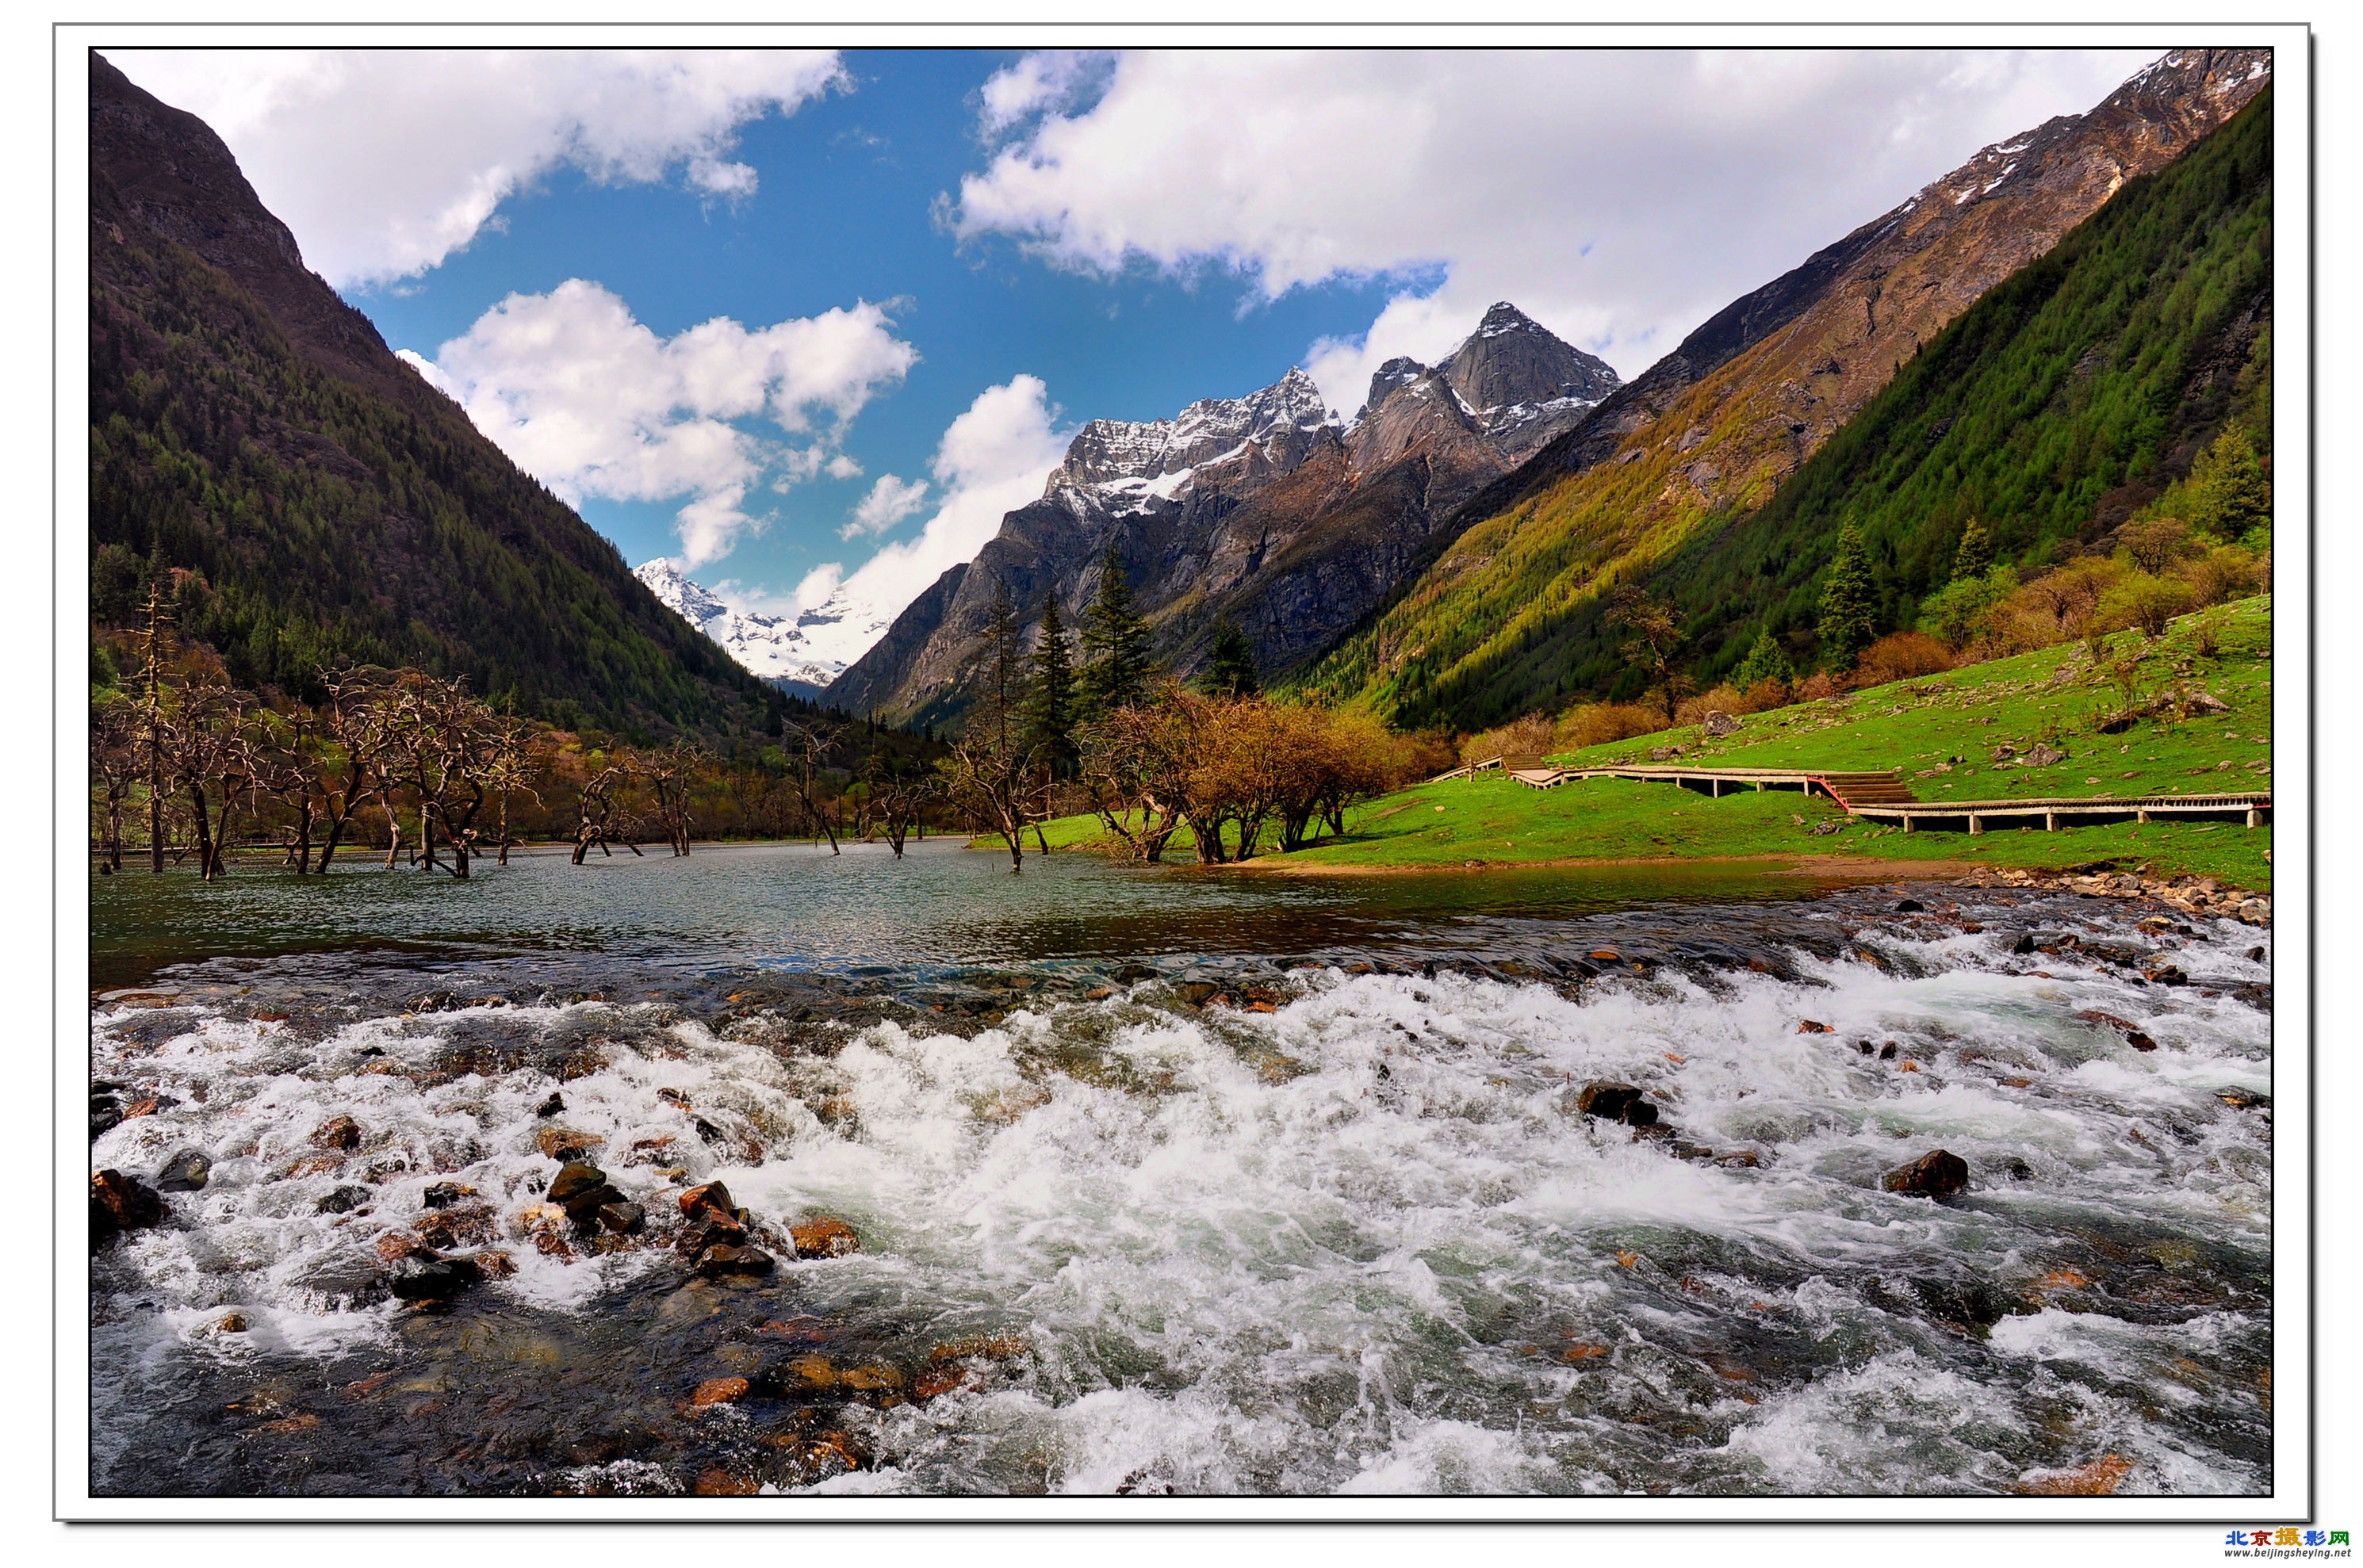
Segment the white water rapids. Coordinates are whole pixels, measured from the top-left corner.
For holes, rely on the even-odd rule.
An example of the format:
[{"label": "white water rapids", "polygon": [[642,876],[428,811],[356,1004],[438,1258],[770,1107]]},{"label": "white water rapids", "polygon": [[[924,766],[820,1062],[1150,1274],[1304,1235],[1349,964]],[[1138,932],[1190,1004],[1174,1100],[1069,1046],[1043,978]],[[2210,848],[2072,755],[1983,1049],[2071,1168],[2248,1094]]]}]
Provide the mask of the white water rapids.
[{"label": "white water rapids", "polygon": [[[93,1017],[93,1073],[159,1104],[98,1137],[91,1163],[150,1177],[186,1149],[214,1161],[204,1189],[171,1195],[167,1223],[116,1241],[94,1264],[100,1485],[139,1491],[194,1432],[216,1446],[169,1490],[230,1488],[264,1475],[330,1489],[534,1485],[682,1491],[712,1453],[749,1452],[770,1417],[754,1404],[682,1413],[691,1386],[749,1360],[719,1342],[669,1351],[670,1300],[736,1322],[733,1286],[679,1287],[684,1266],[663,1244],[546,1257],[527,1235],[554,1164],[534,1141],[552,1125],[601,1139],[593,1155],[627,1196],[666,1216],[682,1182],[718,1178],[760,1220],[837,1216],[861,1237],[852,1256],[783,1262],[749,1321],[799,1312],[915,1369],[933,1344],[988,1334],[1023,1342],[950,1393],[843,1407],[864,1463],[815,1484],[829,1491],[1953,1493],[2002,1491],[2113,1454],[2128,1465],[2120,1492],[2251,1494],[2268,1489],[2271,1121],[2271,1070],[2269,1015],[2231,989],[2270,981],[2268,935],[2225,922],[2170,942],[2190,985],[2143,984],[2126,966],[2009,952],[2036,916],[1969,933],[1857,912],[1815,917],[1896,962],[1791,952],[1774,973],[1609,972],[1578,988],[1457,976],[1294,970],[1267,1011],[1185,1005],[1161,981],[1023,1004],[989,1026],[691,1016],[664,1001],[515,1002],[449,1011],[259,1022],[229,1003],[101,1007]],[[500,1473],[385,1471],[337,1426],[367,1371],[396,1371],[383,1397],[480,1439],[459,1397],[570,1363],[606,1317],[634,1370],[574,1369],[575,1429],[607,1421],[663,1436],[579,1452],[549,1442]],[[469,1294],[499,1354],[364,1291],[381,1234],[415,1226],[434,1181],[475,1187],[517,1270]],[[298,1463],[213,1414],[250,1385],[273,1391],[257,1409],[320,1411],[323,1459]],[[1678,1136],[1648,1139],[1576,1111],[1576,1090],[1597,1078],[1640,1086]],[[1880,1173],[1941,1146],[1969,1162],[1969,1191],[1944,1203],[1880,1190]],[[485,1038],[565,1046],[565,1077],[546,1055],[463,1052]],[[349,1114],[361,1145],[324,1154],[314,1130]],[[2096,1009],[2156,1039],[2139,1052]]]}]

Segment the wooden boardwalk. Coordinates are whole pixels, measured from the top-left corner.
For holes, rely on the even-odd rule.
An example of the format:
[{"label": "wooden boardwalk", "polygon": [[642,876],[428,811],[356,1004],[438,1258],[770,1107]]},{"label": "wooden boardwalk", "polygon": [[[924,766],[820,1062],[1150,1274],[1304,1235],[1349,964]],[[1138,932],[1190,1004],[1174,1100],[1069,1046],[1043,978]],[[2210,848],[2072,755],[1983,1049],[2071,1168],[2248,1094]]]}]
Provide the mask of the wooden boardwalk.
[{"label": "wooden boardwalk", "polygon": [[1496,767],[1526,787],[1546,790],[1572,779],[1608,778],[1666,783],[1717,798],[1725,793],[1782,790],[1822,794],[1853,816],[1903,827],[1904,831],[1957,826],[1973,834],[1984,833],[1990,823],[2043,827],[2046,831],[2108,820],[2149,821],[2172,818],[2236,818],[2251,828],[2266,823],[2273,804],[2269,792],[2229,792],[2130,797],[2044,798],[1920,801],[1895,771],[1685,767],[1657,764],[1568,767],[1549,766],[1538,757],[1495,757],[1441,776],[1436,782]]}]

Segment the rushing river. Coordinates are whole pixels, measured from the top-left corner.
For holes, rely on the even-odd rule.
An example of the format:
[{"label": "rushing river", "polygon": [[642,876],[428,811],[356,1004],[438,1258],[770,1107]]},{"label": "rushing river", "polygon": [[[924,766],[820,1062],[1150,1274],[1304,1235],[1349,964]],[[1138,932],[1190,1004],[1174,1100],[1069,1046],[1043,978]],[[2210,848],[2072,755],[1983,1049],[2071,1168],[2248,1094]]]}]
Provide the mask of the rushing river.
[{"label": "rushing river", "polygon": [[[94,881],[94,1089],[129,1116],[94,1139],[90,1163],[149,1179],[210,1162],[163,1218],[93,1253],[94,1489],[119,1494],[660,1493],[812,1487],[830,1492],[1936,1494],[2064,1489],[2252,1496],[2270,1489],[2270,933],[2112,900],[1915,884],[1837,889],[1736,867],[1319,878],[1118,867],[1077,855],[1007,862],[930,842],[909,857],[767,847],[568,864],[534,854],[464,884],[405,871]],[[701,1279],[674,1248],[683,1187],[719,1177],[780,1261],[768,1277]],[[543,1192],[571,1145],[649,1216],[636,1235],[561,1226]],[[418,1244],[484,1262],[483,1280],[438,1307],[389,1298],[386,1261]],[[1883,1191],[1881,1174],[1941,1146],[1969,1163],[1967,1192],[1940,1200]],[[1638,1086],[1661,1115],[1646,1132],[1579,1112],[1595,1079]],[[852,1228],[859,1251],[798,1259],[786,1229],[825,1216]]]}]

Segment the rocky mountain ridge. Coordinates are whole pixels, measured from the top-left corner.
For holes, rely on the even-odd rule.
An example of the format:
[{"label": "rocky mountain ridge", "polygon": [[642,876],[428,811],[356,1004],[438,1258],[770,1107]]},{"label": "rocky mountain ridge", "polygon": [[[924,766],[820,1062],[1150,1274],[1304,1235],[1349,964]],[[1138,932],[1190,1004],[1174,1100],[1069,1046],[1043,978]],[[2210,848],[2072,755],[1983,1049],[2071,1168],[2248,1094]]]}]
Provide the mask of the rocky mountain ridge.
[{"label": "rocky mountain ridge", "polygon": [[1614,370],[1559,340],[1505,302],[1439,368],[1394,359],[1373,379],[1370,398],[1350,425],[1337,418],[1302,369],[1239,399],[1201,400],[1168,421],[1095,421],[1080,432],[1038,501],[1010,514],[977,557],[918,597],[830,690],[829,701],[899,722],[937,723],[958,715],[977,676],[995,585],[1005,588],[1031,626],[1054,591],[1071,623],[1093,593],[1105,549],[1116,547],[1167,667],[1187,673],[1204,658],[1218,619],[1234,618],[1248,634],[1262,667],[1277,671],[1316,654],[1430,560],[1448,536],[1439,529],[1463,502],[1591,406],[1586,395],[1615,385]]}]

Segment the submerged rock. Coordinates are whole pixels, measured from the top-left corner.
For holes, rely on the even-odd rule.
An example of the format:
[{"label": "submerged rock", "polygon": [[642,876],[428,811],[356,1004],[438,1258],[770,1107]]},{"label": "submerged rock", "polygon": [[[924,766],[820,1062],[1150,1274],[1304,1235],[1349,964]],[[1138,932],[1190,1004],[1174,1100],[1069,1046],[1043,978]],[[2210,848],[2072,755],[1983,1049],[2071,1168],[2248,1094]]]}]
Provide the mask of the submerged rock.
[{"label": "submerged rock", "polygon": [[749,1276],[768,1275],[774,1270],[775,1261],[771,1254],[757,1247],[723,1242],[707,1247],[696,1261],[696,1272],[704,1277]]},{"label": "submerged rock", "polygon": [[564,1210],[571,1222],[580,1230],[594,1230],[599,1227],[602,1209],[628,1202],[622,1193],[609,1184],[604,1172],[594,1165],[578,1161],[565,1165],[551,1183],[547,1194],[548,1200]]},{"label": "submerged rock", "polygon": [[422,1248],[396,1261],[387,1269],[387,1285],[396,1298],[413,1302],[443,1302],[453,1298],[483,1277],[482,1270],[472,1258],[445,1257]]},{"label": "submerged rock", "polygon": [[1905,1165],[1890,1170],[1882,1176],[1882,1187],[1889,1192],[1913,1196],[1942,1197],[1958,1193],[1967,1187],[1969,1174],[1966,1162],[1947,1151],[1939,1148]]}]

